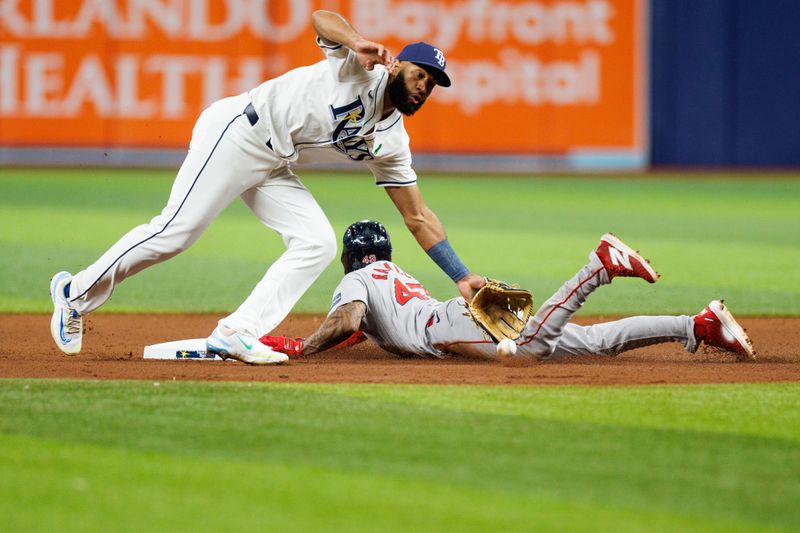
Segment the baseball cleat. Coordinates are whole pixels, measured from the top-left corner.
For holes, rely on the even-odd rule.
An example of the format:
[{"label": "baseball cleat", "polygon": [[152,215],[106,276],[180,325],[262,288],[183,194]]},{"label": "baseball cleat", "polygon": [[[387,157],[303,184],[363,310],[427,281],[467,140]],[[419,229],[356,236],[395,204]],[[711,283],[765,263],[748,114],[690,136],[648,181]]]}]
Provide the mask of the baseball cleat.
[{"label": "baseball cleat", "polygon": [[610,232],[602,236],[599,244],[595,251],[601,262],[605,268],[610,280],[616,277],[637,277],[645,280],[650,283],[655,283],[660,275],[652,268],[647,260]]},{"label": "baseball cleat", "polygon": [[695,336],[698,342],[703,341],[706,345],[725,350],[735,353],[738,360],[755,360],[755,353],[752,343],[744,330],[727,309],[723,300],[714,300],[700,313],[693,317]]},{"label": "baseball cleat", "polygon": [[54,275],[50,283],[50,294],[54,307],[54,311],[51,320],[51,335],[58,348],[67,355],[75,355],[81,352],[83,327],[82,318],[75,309],[70,306],[66,290],[71,282],[73,276],[68,272],[63,271]]},{"label": "baseball cleat", "polygon": [[274,351],[260,342],[257,338],[234,332],[229,335],[222,331],[222,327],[218,325],[206,341],[207,352],[214,353],[225,359],[232,358],[248,364],[257,365],[264,365],[282,363],[289,359],[288,355]]}]

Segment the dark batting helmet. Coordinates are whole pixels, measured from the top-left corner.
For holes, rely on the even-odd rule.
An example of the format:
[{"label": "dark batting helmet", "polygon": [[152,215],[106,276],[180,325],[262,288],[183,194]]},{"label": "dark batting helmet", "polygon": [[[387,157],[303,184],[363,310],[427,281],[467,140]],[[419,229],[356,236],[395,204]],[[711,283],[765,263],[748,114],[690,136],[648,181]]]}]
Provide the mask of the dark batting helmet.
[{"label": "dark batting helmet", "polygon": [[363,220],[350,225],[346,230],[343,237],[343,250],[341,258],[345,273],[360,269],[379,260],[391,260],[392,248],[388,232],[382,224],[376,221],[368,220]]}]

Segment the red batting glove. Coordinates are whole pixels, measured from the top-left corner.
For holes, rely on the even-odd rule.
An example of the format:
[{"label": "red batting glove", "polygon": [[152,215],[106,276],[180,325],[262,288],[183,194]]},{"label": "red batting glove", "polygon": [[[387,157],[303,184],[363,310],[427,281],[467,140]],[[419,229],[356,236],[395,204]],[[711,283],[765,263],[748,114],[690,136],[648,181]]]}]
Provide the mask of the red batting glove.
[{"label": "red batting glove", "polygon": [[358,330],[349,337],[332,348],[336,349],[340,349],[349,347],[359,343],[366,340],[366,335],[360,330]]},{"label": "red batting glove", "polygon": [[283,353],[291,357],[301,357],[304,346],[304,340],[301,338],[291,338],[283,336],[276,336],[264,335],[258,340],[263,344],[278,352]]}]

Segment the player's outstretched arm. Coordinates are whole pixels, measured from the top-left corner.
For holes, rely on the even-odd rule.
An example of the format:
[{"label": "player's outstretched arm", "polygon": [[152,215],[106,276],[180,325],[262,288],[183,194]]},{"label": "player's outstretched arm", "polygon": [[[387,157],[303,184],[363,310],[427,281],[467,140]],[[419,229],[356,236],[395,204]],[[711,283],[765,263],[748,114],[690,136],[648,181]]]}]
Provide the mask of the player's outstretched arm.
[{"label": "player's outstretched arm", "polygon": [[350,346],[359,342],[364,339],[363,334],[359,336],[354,335],[359,331],[361,322],[366,312],[366,303],[359,301],[355,301],[343,305],[338,308],[325,319],[316,332],[305,339],[279,336],[264,335],[259,339],[262,343],[279,352],[284,353],[292,357],[304,356],[324,351],[331,348]]},{"label": "player's outstretched arm", "polygon": [[357,32],[344,17],[335,12],[323,10],[317,10],[312,15],[312,25],[318,36],[327,41],[341,44],[356,52],[359,63],[367,70],[372,70],[376,64],[391,66],[395,61],[393,56],[382,44],[373,42],[366,39]]},{"label": "player's outstretched arm", "polygon": [[485,284],[485,278],[471,273],[458,257],[450,244],[442,224],[433,211],[429,209],[424,202],[418,186],[414,185],[406,187],[385,187],[386,191],[401,214],[407,227],[420,245],[432,259],[456,284],[459,291],[466,300],[470,301],[477,290]]},{"label": "player's outstretched arm", "polygon": [[320,352],[336,346],[347,339],[360,329],[361,322],[366,312],[366,303],[359,301],[354,301],[343,305],[338,308],[326,318],[316,332],[306,338],[304,347],[301,355],[308,355]]}]

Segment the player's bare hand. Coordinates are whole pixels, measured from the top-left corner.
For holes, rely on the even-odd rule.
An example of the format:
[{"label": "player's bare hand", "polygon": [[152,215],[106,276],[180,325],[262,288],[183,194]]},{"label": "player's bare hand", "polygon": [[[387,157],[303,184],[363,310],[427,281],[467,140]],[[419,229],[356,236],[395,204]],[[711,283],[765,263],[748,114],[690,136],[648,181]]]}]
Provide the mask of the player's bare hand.
[{"label": "player's bare hand", "polygon": [[486,284],[486,278],[475,274],[468,274],[457,281],[456,284],[460,292],[466,301],[470,302],[477,291]]},{"label": "player's bare hand", "polygon": [[356,52],[357,58],[362,67],[368,70],[373,70],[374,66],[378,64],[389,66],[396,60],[391,52],[381,44],[363,39],[358,41],[354,44],[353,49]]}]

